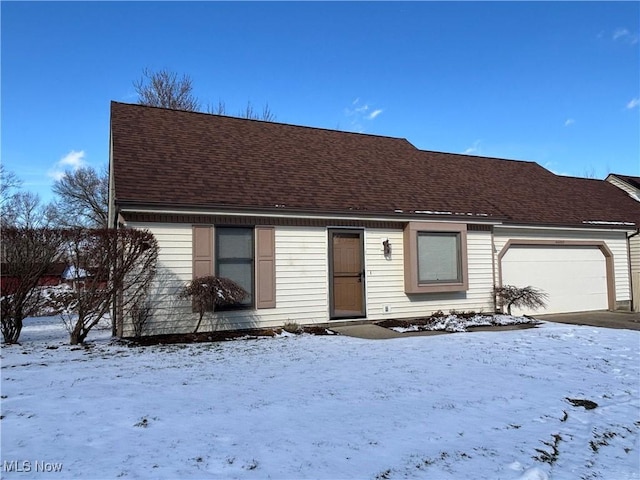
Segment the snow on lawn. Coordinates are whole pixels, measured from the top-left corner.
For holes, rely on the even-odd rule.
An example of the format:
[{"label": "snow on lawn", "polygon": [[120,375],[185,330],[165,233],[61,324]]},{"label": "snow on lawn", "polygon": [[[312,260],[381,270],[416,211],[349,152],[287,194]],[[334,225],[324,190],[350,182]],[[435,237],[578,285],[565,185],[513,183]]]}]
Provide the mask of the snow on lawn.
[{"label": "snow on lawn", "polygon": [[[205,344],[132,347],[109,343],[109,330],[93,332],[91,348],[65,346],[67,336],[55,319],[31,319],[26,323],[21,346],[2,347],[2,478],[90,478],[391,479],[401,478],[448,479],[640,479],[640,332],[546,323],[532,329],[379,340],[364,340],[341,336],[288,336]],[[596,409],[574,406],[568,399],[595,401]],[[42,475],[44,469],[62,471]]]}]

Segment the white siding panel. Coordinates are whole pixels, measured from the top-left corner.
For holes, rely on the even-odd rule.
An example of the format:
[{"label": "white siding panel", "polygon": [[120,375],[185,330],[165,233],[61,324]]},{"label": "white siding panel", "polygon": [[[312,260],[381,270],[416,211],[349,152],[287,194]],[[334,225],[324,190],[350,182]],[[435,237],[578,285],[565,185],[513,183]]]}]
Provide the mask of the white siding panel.
[{"label": "white siding panel", "polygon": [[[491,232],[468,232],[469,291],[456,293],[410,295],[404,294],[403,251],[403,230],[367,229],[365,233],[365,251],[367,318],[373,320],[388,318],[407,318],[426,315],[438,310],[448,311],[452,309],[462,310],[491,311],[493,307],[492,287],[493,281],[491,242]],[[328,233],[325,227],[275,227],[276,307],[271,309],[219,312],[211,319],[205,319],[199,330],[280,326],[289,321],[304,324],[325,323],[329,321],[328,262]],[[197,314],[192,313],[190,301],[177,299],[177,292],[192,278],[192,226],[188,224],[168,224],[136,223],[128,226],[150,229],[160,244],[159,275],[151,297],[157,308],[147,334],[184,333],[192,331],[197,321]],[[392,253],[389,259],[385,258],[382,247],[382,239],[390,239]],[[384,306],[390,307],[390,313],[384,313]],[[132,333],[130,327],[124,335]]]},{"label": "white siding panel", "polygon": [[640,312],[640,235],[635,235],[629,239],[630,265],[632,285],[633,305],[634,311]]},{"label": "white siding panel", "polygon": [[[150,293],[150,299],[155,309],[147,330],[147,334],[157,334],[192,331],[198,318],[191,312],[191,302],[177,299],[177,295],[180,290],[192,277],[192,226],[187,224],[129,223],[127,227],[146,229],[153,233],[159,245],[158,272],[152,289]],[[129,319],[125,318],[124,331],[125,336],[132,335],[133,331]]]},{"label": "white siding panel", "polygon": [[[389,318],[409,318],[427,315],[438,310],[446,312],[453,309],[458,310],[493,311],[493,281],[491,239],[491,232],[467,232],[467,246],[469,274],[469,290],[465,292],[418,294],[407,295],[404,291],[404,279],[403,230],[368,229],[365,233],[367,319],[378,320]],[[385,258],[381,242],[388,238],[391,244],[391,254],[389,258]],[[385,306],[391,309],[385,314]]]},{"label": "white siding panel", "polygon": [[631,272],[640,272],[640,235],[635,235],[629,239],[630,258]]},{"label": "white siding panel", "polygon": [[[280,326],[287,322],[296,322],[300,324],[324,323],[328,321],[328,293],[327,232],[325,228],[286,227],[275,227],[276,292],[276,308],[269,309],[216,312],[213,319],[204,319],[199,331],[222,329]],[[157,307],[153,320],[147,334],[184,333],[192,331],[197,321],[197,314],[192,313],[190,301],[177,299],[177,293],[192,277],[192,226],[188,224],[170,224],[137,223],[128,225],[134,228],[148,229],[155,235],[160,247],[157,281],[151,295],[151,299]],[[130,325],[125,327],[125,336],[133,334]]]}]

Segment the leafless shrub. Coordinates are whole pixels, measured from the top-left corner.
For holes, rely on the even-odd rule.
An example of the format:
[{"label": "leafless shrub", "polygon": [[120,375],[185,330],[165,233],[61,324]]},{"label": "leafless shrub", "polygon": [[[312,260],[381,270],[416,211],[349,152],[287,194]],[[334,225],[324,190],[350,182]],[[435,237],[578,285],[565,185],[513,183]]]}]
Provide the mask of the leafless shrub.
[{"label": "leafless shrub", "polygon": [[61,305],[62,317],[70,332],[70,344],[83,343],[90,331],[110,310],[117,295],[117,310],[124,315],[130,314],[130,310],[145,298],[156,272],[158,249],[157,241],[149,231],[132,229],[76,229],[67,231],[65,258],[73,273],[73,289],[60,294],[57,299]]},{"label": "leafless shrub", "polygon": [[145,298],[142,298],[133,304],[130,309],[129,313],[133,328],[134,333],[134,337],[139,338],[145,333],[149,322],[153,314],[153,307],[149,301]]},{"label": "leafless shrub", "polygon": [[292,321],[288,321],[282,326],[283,330],[289,333],[296,334],[303,333],[304,329],[296,322]]},{"label": "leafless shrub", "polygon": [[53,262],[57,260],[60,254],[64,238],[63,232],[57,229],[5,227],[1,229],[2,251],[2,281],[0,289],[0,300],[1,330],[5,343],[17,343],[21,332],[24,318],[37,314],[42,302],[41,289],[37,288],[41,278]]},{"label": "leafless shrub", "polygon": [[541,290],[530,286],[522,287],[518,287],[510,285],[503,285],[505,286],[495,288],[495,293],[498,306],[502,307],[507,306],[507,314],[511,315],[511,311],[512,307],[523,307],[535,310],[546,307],[546,301],[548,298],[548,294]]},{"label": "leafless shrub", "polygon": [[238,304],[249,295],[248,293],[238,284],[227,278],[221,278],[214,276],[206,276],[193,279],[183,288],[179,294],[179,298],[189,298],[192,300],[194,309],[199,315],[198,322],[193,333],[197,333],[203,318],[207,312],[213,312],[216,307],[220,307]]}]

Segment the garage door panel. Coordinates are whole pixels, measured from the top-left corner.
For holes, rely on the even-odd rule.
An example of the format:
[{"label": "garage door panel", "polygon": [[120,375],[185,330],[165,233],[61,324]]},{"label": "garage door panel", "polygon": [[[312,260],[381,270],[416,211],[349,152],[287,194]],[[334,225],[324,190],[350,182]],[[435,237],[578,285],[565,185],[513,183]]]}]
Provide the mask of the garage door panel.
[{"label": "garage door panel", "polygon": [[[514,285],[520,287],[529,285],[544,290],[548,295],[547,308],[536,313],[557,313],[596,310],[606,310],[608,306],[606,268],[605,258],[601,250],[596,247],[530,247],[512,246],[502,258],[502,281],[504,285]],[[534,314],[536,311],[514,309],[513,314]]]}]

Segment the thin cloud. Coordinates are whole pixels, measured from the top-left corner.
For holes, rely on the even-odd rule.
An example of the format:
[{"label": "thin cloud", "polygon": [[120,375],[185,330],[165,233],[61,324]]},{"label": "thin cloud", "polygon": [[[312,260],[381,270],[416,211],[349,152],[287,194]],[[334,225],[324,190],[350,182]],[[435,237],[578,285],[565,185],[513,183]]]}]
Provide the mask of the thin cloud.
[{"label": "thin cloud", "polygon": [[556,175],[563,176],[571,176],[569,173],[560,171],[554,167],[557,164],[554,162],[546,162],[543,167]]},{"label": "thin cloud", "polygon": [[571,118],[569,118],[564,122],[564,126],[567,127],[573,125],[575,122],[575,120]]},{"label": "thin cloud", "polygon": [[640,99],[638,98],[634,98],[628,102],[626,106],[627,109],[633,109],[639,106],[640,104]]},{"label": "thin cloud", "polygon": [[615,30],[613,34],[613,40],[618,40],[618,39],[629,35],[630,33],[627,29],[623,28],[618,28],[620,29]]},{"label": "thin cloud", "polygon": [[345,108],[345,114],[348,116],[352,116],[360,114],[364,114],[368,111],[370,107],[367,103],[361,104],[360,102],[360,98],[358,97],[351,103],[351,107]]},{"label": "thin cloud", "polygon": [[363,125],[363,121],[371,121],[373,120],[383,113],[383,109],[372,109],[369,103],[361,102],[360,96],[351,102],[349,106],[344,109],[344,115],[350,119],[350,130],[362,133],[365,131]]},{"label": "thin cloud", "polygon": [[48,176],[57,181],[63,178],[65,174],[65,171],[70,170],[74,171],[85,165],[85,154],[84,150],[78,151],[73,150],[60,159],[48,172]]},{"label": "thin cloud", "polygon": [[480,148],[481,140],[476,140],[471,147],[470,147],[465,150],[464,150],[463,154],[469,155],[473,155],[480,154]]},{"label": "thin cloud", "polygon": [[638,35],[632,32],[625,28],[618,28],[613,32],[612,37],[613,41],[618,41],[626,43],[633,45],[638,43]]}]

